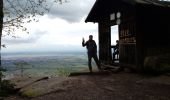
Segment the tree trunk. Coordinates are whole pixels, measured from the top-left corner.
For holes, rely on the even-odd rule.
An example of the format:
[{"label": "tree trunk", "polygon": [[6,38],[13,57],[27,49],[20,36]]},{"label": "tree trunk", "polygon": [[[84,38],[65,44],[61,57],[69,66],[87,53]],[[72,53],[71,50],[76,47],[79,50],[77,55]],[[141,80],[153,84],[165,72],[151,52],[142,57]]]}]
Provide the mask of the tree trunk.
[{"label": "tree trunk", "polygon": [[[2,35],[3,21],[3,0],[0,0],[0,69],[1,67],[1,39]],[[0,80],[1,82],[1,78],[2,78],[0,75]]]}]

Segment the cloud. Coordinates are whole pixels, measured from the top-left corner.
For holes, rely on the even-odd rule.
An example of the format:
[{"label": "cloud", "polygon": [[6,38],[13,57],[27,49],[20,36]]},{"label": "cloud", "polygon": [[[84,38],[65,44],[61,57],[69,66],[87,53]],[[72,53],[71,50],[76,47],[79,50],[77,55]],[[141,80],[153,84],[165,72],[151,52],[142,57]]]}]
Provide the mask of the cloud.
[{"label": "cloud", "polygon": [[18,44],[16,45],[21,44],[25,44],[34,43],[40,39],[43,35],[47,33],[48,32],[44,31],[37,30],[33,33],[35,34],[19,34],[19,36],[15,38],[8,36],[6,36],[2,38],[2,42],[5,44],[13,45],[14,43],[15,45]]},{"label": "cloud", "polygon": [[[34,9],[38,11],[39,12],[43,12],[48,15],[49,15],[49,18],[60,18],[72,23],[81,21],[82,18],[87,15],[95,1],[96,0],[67,0],[68,2],[62,4],[54,3],[54,0],[47,0],[44,4],[43,2],[43,7],[41,6],[37,6],[39,0],[34,0],[33,5],[27,0],[4,0],[4,4],[5,12],[7,12],[10,13],[10,16],[14,17],[19,14],[30,15]],[[45,8],[47,4],[47,8],[50,10],[48,14],[48,12],[44,10],[44,6]],[[30,9],[28,10],[22,10],[24,9]],[[35,1],[35,6],[34,4]],[[21,14],[20,12],[21,10]],[[7,13],[5,15],[7,14],[8,15]]]},{"label": "cloud", "polygon": [[37,44],[37,49],[41,43],[43,45],[52,45],[50,44],[59,45],[81,45],[82,37],[85,37],[85,39],[88,39],[88,35],[91,34],[95,36],[95,37],[93,38],[97,40],[98,36],[97,35],[97,24],[90,23],[86,23],[85,24],[84,19],[80,21],[82,22],[76,23],[70,23],[64,20],[59,18],[51,19],[50,20],[48,16],[44,16],[39,19],[40,21],[36,23],[37,22],[27,24],[28,32],[29,30],[30,34],[24,34],[21,32],[16,32],[20,38],[16,38],[4,37],[2,40],[4,44],[11,45],[19,44],[26,45],[35,43],[39,44],[38,46]]},{"label": "cloud", "polygon": [[42,29],[49,32],[47,33],[49,34],[46,34],[42,37],[41,38],[39,41],[39,42],[44,44],[48,43],[55,44],[68,44],[66,45],[70,44],[79,45],[81,43],[82,39],[82,37],[86,36],[90,34],[97,34],[97,24],[89,23],[85,23],[83,19],[81,22],[77,23],[70,23],[64,20],[58,18],[52,19],[47,19],[47,15],[46,17],[42,18],[41,22],[38,24],[40,24]]},{"label": "cloud", "polygon": [[62,4],[63,5],[57,5],[52,7],[50,11],[49,16],[51,18],[61,18],[71,23],[76,22],[82,21],[80,20],[85,16],[87,16],[89,11],[90,11],[91,8],[94,3],[95,0],[70,0],[70,2]]}]

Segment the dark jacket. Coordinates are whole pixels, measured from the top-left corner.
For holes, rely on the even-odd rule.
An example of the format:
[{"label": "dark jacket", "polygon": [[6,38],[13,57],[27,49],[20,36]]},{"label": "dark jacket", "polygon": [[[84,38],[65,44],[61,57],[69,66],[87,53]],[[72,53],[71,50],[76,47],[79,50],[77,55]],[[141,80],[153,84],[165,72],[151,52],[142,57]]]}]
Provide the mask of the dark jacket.
[{"label": "dark jacket", "polygon": [[83,41],[82,44],[83,47],[86,46],[88,53],[97,53],[97,46],[94,40],[89,40],[87,41],[84,43]]}]

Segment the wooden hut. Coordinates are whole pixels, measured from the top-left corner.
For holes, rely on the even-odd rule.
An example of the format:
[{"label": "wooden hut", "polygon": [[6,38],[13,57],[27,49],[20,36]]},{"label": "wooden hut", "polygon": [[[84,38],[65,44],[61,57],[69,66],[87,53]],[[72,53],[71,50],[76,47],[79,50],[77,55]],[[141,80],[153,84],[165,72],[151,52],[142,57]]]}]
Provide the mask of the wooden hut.
[{"label": "wooden hut", "polygon": [[170,53],[170,2],[167,0],[96,0],[96,1],[85,21],[86,22],[91,22],[98,23],[99,45],[99,58],[102,63],[111,64],[112,60],[111,43],[111,26],[116,25],[118,25],[119,31],[119,42],[120,40],[119,47],[119,60],[120,66],[141,70],[144,66],[144,62],[147,57]]}]

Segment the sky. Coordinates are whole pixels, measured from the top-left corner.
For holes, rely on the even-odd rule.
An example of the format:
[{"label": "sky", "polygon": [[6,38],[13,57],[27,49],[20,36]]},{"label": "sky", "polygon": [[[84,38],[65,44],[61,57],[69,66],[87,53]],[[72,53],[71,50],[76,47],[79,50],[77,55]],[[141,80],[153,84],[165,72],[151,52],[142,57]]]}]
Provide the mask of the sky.
[{"label": "sky", "polygon": [[[51,8],[50,12],[46,14],[43,16],[38,17],[39,21],[40,22],[33,22],[25,24],[29,32],[29,34],[25,33],[21,31],[16,31],[16,36],[19,38],[13,38],[9,36],[6,36],[2,38],[2,44],[6,44],[6,48],[2,48],[1,52],[15,52],[40,51],[70,51],[87,50],[81,46],[83,36],[87,41],[89,35],[93,35],[94,39],[98,46],[98,24],[96,23],[85,23],[85,20],[89,13],[96,0],[71,0],[67,3],[61,4],[57,4]],[[115,27],[112,27],[112,44],[115,44],[115,42],[118,38],[117,26],[113,26]]]}]

